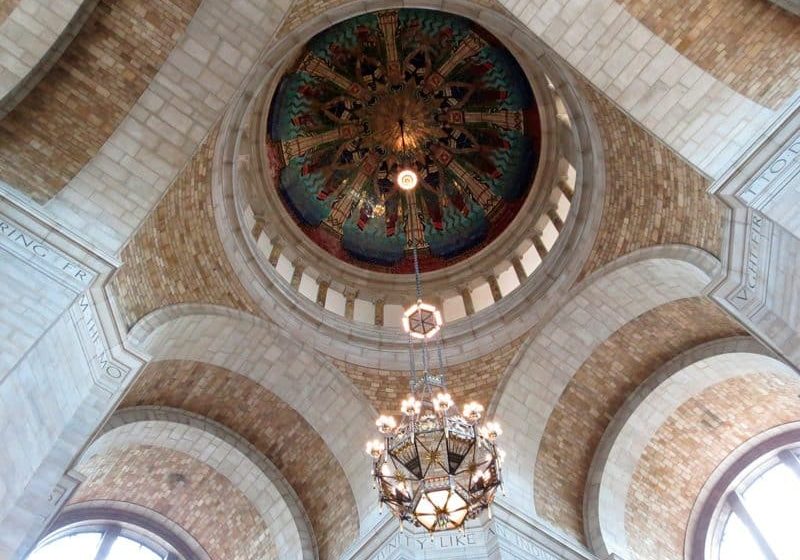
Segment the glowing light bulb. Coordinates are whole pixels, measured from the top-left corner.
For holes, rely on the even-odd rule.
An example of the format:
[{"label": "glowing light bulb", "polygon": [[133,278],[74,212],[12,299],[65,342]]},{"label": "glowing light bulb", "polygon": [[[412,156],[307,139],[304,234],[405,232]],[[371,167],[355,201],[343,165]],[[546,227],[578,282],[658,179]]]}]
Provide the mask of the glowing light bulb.
[{"label": "glowing light bulb", "polygon": [[394,429],[397,425],[395,419],[391,416],[381,415],[376,421],[376,425],[380,433],[385,434],[389,432]]},{"label": "glowing light bulb", "polygon": [[487,439],[492,442],[494,442],[498,436],[502,435],[502,430],[497,422],[488,422],[485,427],[481,428],[481,434]]},{"label": "glowing light bulb", "polygon": [[476,402],[470,402],[465,405],[463,410],[463,414],[465,418],[469,421],[473,423],[477,422],[481,417],[484,410],[484,407],[480,404]]},{"label": "glowing light bulb", "polygon": [[453,404],[453,400],[451,396],[447,393],[439,393],[433,400],[433,405],[438,411],[443,413],[449,409]]},{"label": "glowing light bulb", "polygon": [[385,448],[383,443],[379,440],[372,440],[366,444],[366,450],[367,454],[371,456],[376,460],[380,457],[383,452]]},{"label": "glowing light bulb", "polygon": [[404,190],[411,190],[415,188],[418,182],[418,178],[417,174],[413,170],[407,169],[402,169],[397,175],[396,182],[399,187]]},{"label": "glowing light bulb", "polygon": [[421,402],[417,401],[413,396],[407,399],[403,400],[401,404],[401,412],[408,416],[412,416],[420,413],[421,407]]}]

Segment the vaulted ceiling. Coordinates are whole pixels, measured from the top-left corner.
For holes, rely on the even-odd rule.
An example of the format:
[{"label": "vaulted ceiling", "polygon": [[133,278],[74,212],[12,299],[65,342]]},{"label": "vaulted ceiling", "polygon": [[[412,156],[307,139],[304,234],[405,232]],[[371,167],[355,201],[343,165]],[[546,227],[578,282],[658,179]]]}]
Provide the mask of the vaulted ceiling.
[{"label": "vaulted ceiling", "polygon": [[[133,502],[180,524],[214,558],[283,558],[287,550],[315,550],[321,560],[338,558],[358,535],[372,509],[368,458],[359,452],[377,413],[394,413],[407,390],[408,369],[358,346],[346,320],[313,301],[297,304],[297,287],[269,271],[259,285],[242,268],[274,271],[268,255],[240,254],[221,225],[221,170],[236,163],[227,134],[251,134],[229,112],[237,101],[254,98],[269,76],[281,74],[314,34],[364,9],[355,1],[88,0],[74,3],[80,28],[68,31],[53,24],[53,45],[65,32],[77,34],[20,77],[14,73],[30,56],[0,65],[8,93],[0,102],[0,181],[121,264],[105,289],[130,344],[153,358],[136,377],[97,444],[125,426],[128,434],[84,457],[80,470],[88,477],[70,503],[101,501]],[[502,320],[504,298],[459,320],[472,355],[447,354],[450,393],[459,401],[480,400],[508,427],[508,484],[517,491],[509,500],[580,547],[596,548],[586,523],[601,508],[586,497],[596,468],[620,468],[629,486],[613,489],[622,507],[614,526],[627,542],[630,560],[679,560],[694,500],[718,463],[739,444],[771,427],[799,419],[796,384],[768,352],[706,295],[725,257],[725,207],[705,191],[762,123],[800,90],[800,28],[797,17],[764,0],[628,0],[592,2],[577,10],[553,1],[429,2],[478,22],[501,20],[535,42],[570,80],[572,129],[587,128],[564,152],[595,155],[595,165],[578,176],[603,187],[598,204],[570,214],[559,230],[580,219],[591,224],[564,251],[568,271],[517,304],[528,311],[516,336],[482,335],[481,326]],[[187,413],[196,429],[239,442],[243,464],[278,488],[286,517],[270,517],[259,497],[220,464],[203,454],[153,435],[154,422],[175,423]],[[694,380],[673,402],[664,397],[660,422],[642,442],[634,465],[613,464],[619,419],[642,414],[637,394],[654,394],[682,374]],[[0,1],[0,36],[37,37],[38,25],[19,10],[45,14],[46,0]],[[746,354],[739,367],[723,361],[707,370],[691,368],[702,359]],[[334,325],[317,339],[299,337],[299,324],[315,331]],[[531,271],[522,283],[547,276],[547,255],[542,254],[542,272]],[[316,324],[295,311],[304,304],[319,313]],[[370,323],[377,339],[393,340],[387,327]],[[397,276],[396,283],[414,297],[411,277]],[[329,348],[347,344],[357,360]],[[292,296],[267,300],[271,290]],[[298,217],[282,207],[286,224]],[[266,120],[261,107],[247,115]],[[230,230],[250,235],[239,222]],[[479,270],[482,281],[497,271]],[[508,37],[511,52],[521,48]]]}]

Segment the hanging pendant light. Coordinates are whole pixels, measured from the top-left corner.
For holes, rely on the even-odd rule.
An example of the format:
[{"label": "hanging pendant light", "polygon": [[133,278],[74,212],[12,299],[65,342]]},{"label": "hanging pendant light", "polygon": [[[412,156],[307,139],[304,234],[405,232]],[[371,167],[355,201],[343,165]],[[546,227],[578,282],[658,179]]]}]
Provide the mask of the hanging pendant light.
[{"label": "hanging pendant light", "polygon": [[418,185],[418,173],[408,164],[409,156],[405,138],[406,134],[405,129],[405,121],[399,118],[398,124],[400,135],[400,144],[401,150],[398,158],[401,162],[401,166],[396,175],[395,182],[400,189],[406,191],[411,191]]},{"label": "hanging pendant light", "polygon": [[[501,483],[501,452],[496,443],[502,431],[495,421],[480,425],[484,409],[480,403],[468,403],[460,414],[446,389],[442,350],[441,329],[443,325],[441,313],[436,307],[423,301],[422,294],[417,243],[412,243],[417,301],[403,314],[403,328],[408,333],[411,376],[409,397],[402,401],[400,408],[401,418],[399,422],[392,416],[380,416],[375,424],[382,438],[367,443],[367,452],[373,459],[372,473],[381,506],[385,503],[401,523],[407,521],[432,533],[439,531],[463,527],[466,520],[475,518],[489,508]],[[397,185],[410,197],[418,179],[412,169],[402,169],[397,175]],[[431,368],[430,360],[431,346],[435,346],[438,359],[436,371]]]}]

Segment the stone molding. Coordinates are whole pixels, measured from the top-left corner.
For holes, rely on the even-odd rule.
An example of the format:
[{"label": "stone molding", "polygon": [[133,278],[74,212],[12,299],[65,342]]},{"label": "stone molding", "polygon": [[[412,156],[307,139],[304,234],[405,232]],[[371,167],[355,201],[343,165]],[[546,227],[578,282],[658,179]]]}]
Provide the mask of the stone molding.
[{"label": "stone molding", "polygon": [[362,520],[377,507],[369,481],[370,466],[361,445],[373,436],[375,412],[366,399],[344,374],[309,347],[308,343],[288,336],[284,328],[243,312],[212,305],[191,304],[172,306],[152,313],[141,320],[132,330],[131,346],[144,353],[150,354],[152,360],[190,360],[222,367],[244,376],[265,387],[301,415],[325,442],[345,472]]},{"label": "stone molding", "polygon": [[605,92],[628,114],[708,176],[716,177],[722,174],[736,155],[774,115],[773,111],[737,92],[686,57],[632,15],[621,3],[614,0],[594,0],[590,2],[548,2],[544,0],[500,0],[504,7],[534,32],[599,90]]},{"label": "stone molding", "polygon": [[800,17],[800,0],[769,0],[773,3],[793,14]]},{"label": "stone molding", "polygon": [[260,53],[278,28],[290,2],[286,0],[243,0],[232,3],[202,0],[178,43],[158,70],[145,91],[102,147],[80,171],[44,208],[65,227],[83,233],[96,248],[117,254],[150,212],[223,112],[227,103],[239,93],[241,83],[254,68],[268,63]]},{"label": "stone molding", "polygon": [[[23,556],[33,546],[47,522],[55,515],[73,486],[69,469],[74,458],[105,417],[113,408],[144,361],[142,355],[123,346],[122,332],[117,326],[105,287],[118,263],[92,249],[80,239],[63,231],[47,215],[15,193],[0,188],[0,250],[9,268],[18,268],[26,274],[32,284],[14,288],[22,295],[31,290],[45,308],[44,298],[53,291],[63,295],[46,310],[36,310],[16,317],[13,329],[30,329],[36,315],[42,315],[36,336],[0,374],[0,390],[14,392],[18,377],[58,367],[60,378],[70,378],[69,393],[51,401],[51,416],[64,422],[56,431],[49,429],[45,419],[35,416],[49,387],[26,392],[19,397],[19,416],[32,424],[27,428],[45,437],[35,452],[11,453],[8,458],[10,465],[19,464],[7,472],[29,472],[30,485],[15,483],[13,488],[6,487],[0,509],[0,557],[4,554]],[[64,344],[69,344],[69,353],[56,355]]]},{"label": "stone molding", "polygon": [[[66,505],[59,514],[47,528],[47,533],[53,534],[67,528],[71,525],[88,523],[97,524],[130,524],[147,532],[169,546],[174,548],[185,558],[196,560],[212,560],[208,554],[192,535],[180,526],[158,512],[137,504],[112,500],[94,500]],[[167,560],[172,560],[171,555]]]},{"label": "stone molding", "polygon": [[800,136],[796,133],[800,127],[800,98],[797,98],[752,144],[735,165],[708,189],[729,208],[725,226],[726,234],[723,252],[724,270],[710,294],[712,298],[769,346],[796,366],[800,366],[800,313],[791,302],[800,285],[792,269],[800,253],[800,222],[795,226],[792,216],[797,220],[797,205],[800,201]]},{"label": "stone molding", "polygon": [[743,475],[760,459],[788,446],[796,446],[800,440],[800,422],[791,422],[770,429],[754,436],[742,444],[720,463],[705,483],[694,503],[687,525],[687,535],[685,540],[684,555],[685,560],[706,560],[710,533],[719,518],[720,503],[725,494],[739,483]]}]

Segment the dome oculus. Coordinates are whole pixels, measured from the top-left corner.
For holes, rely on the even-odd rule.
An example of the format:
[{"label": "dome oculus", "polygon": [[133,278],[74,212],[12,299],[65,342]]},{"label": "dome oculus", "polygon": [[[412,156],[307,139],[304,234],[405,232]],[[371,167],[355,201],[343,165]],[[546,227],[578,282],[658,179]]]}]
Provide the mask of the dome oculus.
[{"label": "dome oculus", "polygon": [[368,14],[344,21],[314,37],[279,84],[270,109],[267,148],[276,185],[291,215],[311,240],[336,257],[364,268],[389,272],[412,272],[411,246],[418,246],[422,271],[435,270],[472,254],[493,240],[514,218],[530,189],[537,165],[540,131],[535,99],[522,70],[511,54],[491,34],[464,18],[429,10],[402,9]]}]

